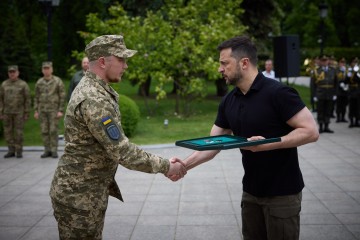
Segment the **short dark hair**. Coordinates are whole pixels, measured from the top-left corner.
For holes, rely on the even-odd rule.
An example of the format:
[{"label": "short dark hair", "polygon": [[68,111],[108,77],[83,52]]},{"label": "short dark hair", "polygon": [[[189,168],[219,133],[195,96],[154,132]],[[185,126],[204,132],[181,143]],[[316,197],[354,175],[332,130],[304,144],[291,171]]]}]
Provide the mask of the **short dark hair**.
[{"label": "short dark hair", "polygon": [[238,36],[227,40],[221,43],[217,48],[220,51],[224,49],[231,48],[232,51],[231,56],[238,60],[238,61],[243,58],[245,57],[249,58],[250,62],[255,66],[257,65],[257,60],[258,62],[257,55],[257,49],[255,45],[248,36]]}]

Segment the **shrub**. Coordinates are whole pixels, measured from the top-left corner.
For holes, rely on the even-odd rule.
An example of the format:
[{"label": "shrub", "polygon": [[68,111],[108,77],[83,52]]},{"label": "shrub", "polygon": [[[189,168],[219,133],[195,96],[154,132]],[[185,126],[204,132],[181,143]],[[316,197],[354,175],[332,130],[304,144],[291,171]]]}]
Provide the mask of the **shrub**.
[{"label": "shrub", "polygon": [[119,95],[119,106],[121,114],[121,124],[126,136],[128,137],[132,136],[136,129],[138,122],[140,118],[140,113],[139,108],[135,102],[131,99],[128,97],[123,95]]}]

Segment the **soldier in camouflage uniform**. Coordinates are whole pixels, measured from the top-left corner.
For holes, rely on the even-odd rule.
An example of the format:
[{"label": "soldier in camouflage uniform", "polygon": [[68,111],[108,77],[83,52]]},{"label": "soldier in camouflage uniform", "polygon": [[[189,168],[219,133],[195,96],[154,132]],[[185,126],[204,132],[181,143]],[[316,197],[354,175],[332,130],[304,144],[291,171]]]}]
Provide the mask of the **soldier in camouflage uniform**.
[{"label": "soldier in camouflage uniform", "polygon": [[134,55],[136,51],[127,49],[122,36],[116,35],[105,35],[96,38],[86,46],[85,52],[90,62],[90,68],[74,91],[67,108],[65,116],[65,147],[64,154],[60,159],[52,181],[50,192],[55,217],[58,223],[60,239],[101,239],[109,195],[123,201],[119,188],[114,178],[119,164],[129,169],[150,173],[161,173],[171,175],[185,176],[186,171],[180,160],[175,158],[167,159],[145,152],[134,144],[130,143],[121,126],[121,115],[118,103],[118,94],[108,83],[119,82],[123,73],[127,68],[126,60]]},{"label": "soldier in camouflage uniform", "polygon": [[23,134],[24,122],[28,119],[31,106],[31,101],[30,90],[28,84],[24,81],[18,78],[19,74],[18,65],[13,65],[8,67],[8,73],[9,79],[5,80],[1,85],[0,90],[0,119],[3,119],[4,135],[5,139],[8,145],[8,153],[3,157],[5,158],[14,157],[16,152],[16,158],[22,158],[23,142]]},{"label": "soldier in camouflage uniform", "polygon": [[334,133],[334,131],[329,128],[330,120],[332,114],[334,101],[336,100],[336,89],[337,79],[336,70],[328,65],[329,60],[327,56],[322,56],[319,67],[315,71],[312,77],[311,84],[311,88],[314,95],[314,101],[317,102],[317,119],[319,126],[319,132],[322,133],[324,132],[329,133]]},{"label": "soldier in camouflage uniform", "polygon": [[44,76],[38,80],[35,86],[35,92],[34,107],[35,109],[34,118],[40,121],[42,137],[45,150],[41,157],[42,158],[50,157],[57,158],[58,156],[57,152],[58,144],[58,135],[59,119],[63,116],[63,112],[65,101],[65,86],[60,78],[52,74],[53,72],[52,62],[43,62],[42,67],[42,72]]}]

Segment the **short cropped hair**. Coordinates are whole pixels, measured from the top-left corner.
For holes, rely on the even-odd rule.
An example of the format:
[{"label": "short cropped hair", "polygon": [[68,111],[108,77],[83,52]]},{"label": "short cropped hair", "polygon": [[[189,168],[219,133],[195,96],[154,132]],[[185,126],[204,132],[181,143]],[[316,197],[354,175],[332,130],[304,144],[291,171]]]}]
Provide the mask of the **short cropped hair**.
[{"label": "short cropped hair", "polygon": [[217,48],[220,52],[224,49],[231,48],[232,51],[231,56],[238,60],[238,61],[245,57],[249,58],[250,62],[255,66],[256,66],[258,61],[257,56],[257,49],[255,45],[248,36],[238,36],[233,38],[232,38],[225,41],[220,44]]}]

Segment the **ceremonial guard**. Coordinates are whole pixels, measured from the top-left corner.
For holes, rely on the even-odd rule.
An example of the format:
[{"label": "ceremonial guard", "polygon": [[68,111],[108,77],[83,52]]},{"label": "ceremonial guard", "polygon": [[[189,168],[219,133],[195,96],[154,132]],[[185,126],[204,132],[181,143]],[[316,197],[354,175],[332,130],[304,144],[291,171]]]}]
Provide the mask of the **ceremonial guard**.
[{"label": "ceremonial guard", "polygon": [[314,100],[317,104],[317,119],[319,126],[319,132],[322,133],[324,132],[329,133],[334,133],[334,131],[329,128],[330,120],[332,113],[333,108],[334,100],[336,100],[336,90],[335,92],[337,80],[336,71],[334,68],[329,66],[329,62],[328,57],[322,55],[320,65],[315,71],[312,77],[311,85],[312,91],[314,94]]},{"label": "ceremonial guard", "polygon": [[347,105],[348,105],[349,86],[346,82],[346,77],[347,71],[346,66],[346,62],[345,58],[341,58],[338,63],[337,74],[337,78],[336,97],[337,95],[336,104],[336,112],[337,118],[336,122],[348,122],[345,118]]},{"label": "ceremonial guard", "polygon": [[[306,73],[309,77],[310,75],[310,85],[313,85],[312,81],[315,79],[314,76],[316,68],[318,67],[317,62],[318,62],[317,59],[319,57],[317,57],[310,59],[306,59],[304,62],[305,67],[306,65]],[[312,108],[312,112],[316,112],[316,104],[314,100],[314,97],[315,93],[314,93],[312,88],[310,88],[310,101]]]},{"label": "ceremonial guard", "polygon": [[360,74],[359,69],[358,60],[356,57],[352,62],[350,68],[349,66],[346,81],[349,85],[349,117],[350,123],[349,128],[356,127],[360,127],[360,121],[359,123],[360,113]]}]

